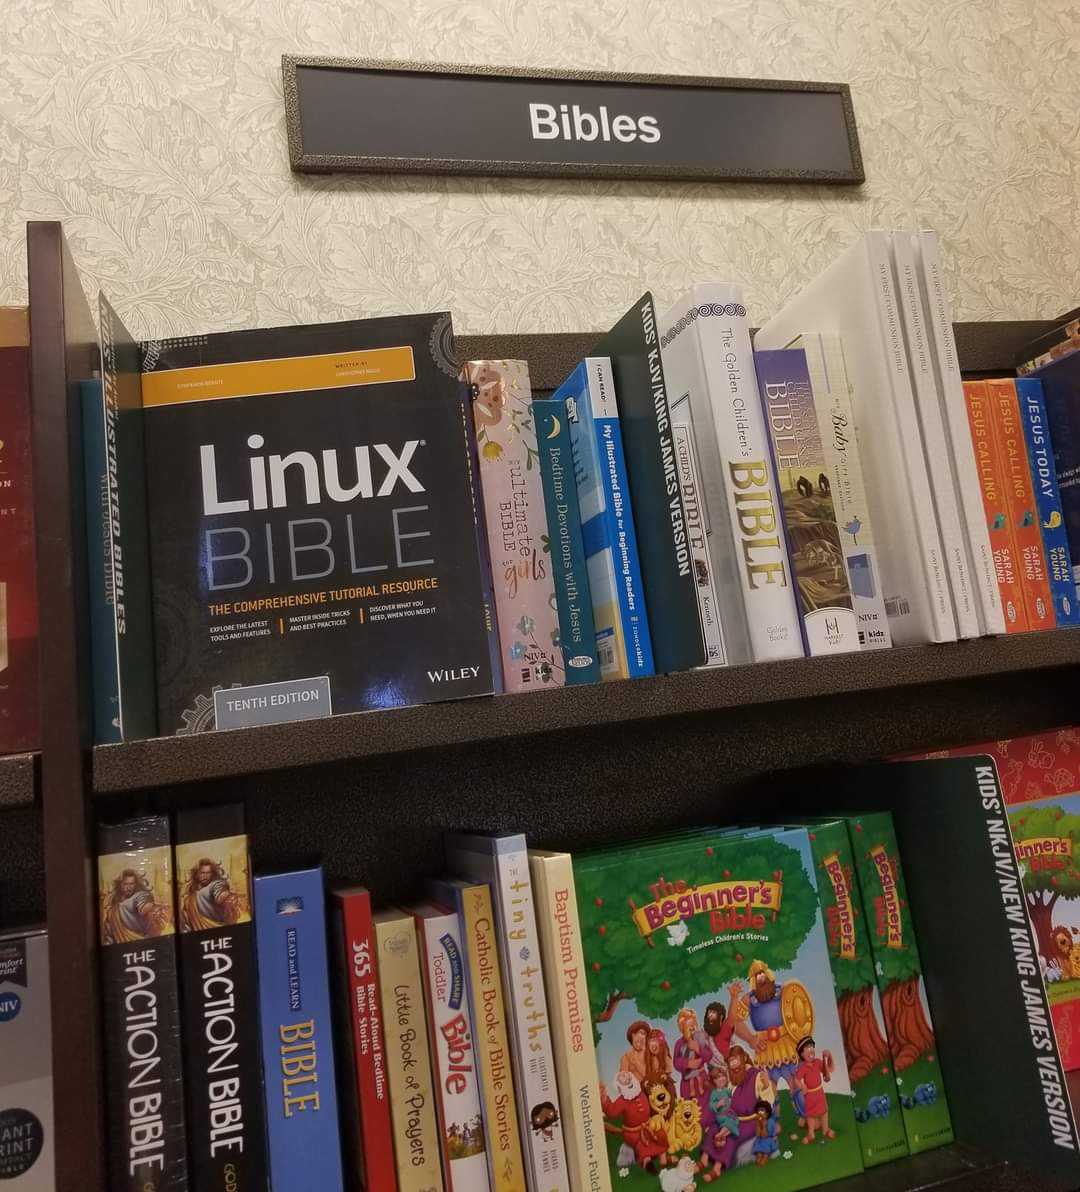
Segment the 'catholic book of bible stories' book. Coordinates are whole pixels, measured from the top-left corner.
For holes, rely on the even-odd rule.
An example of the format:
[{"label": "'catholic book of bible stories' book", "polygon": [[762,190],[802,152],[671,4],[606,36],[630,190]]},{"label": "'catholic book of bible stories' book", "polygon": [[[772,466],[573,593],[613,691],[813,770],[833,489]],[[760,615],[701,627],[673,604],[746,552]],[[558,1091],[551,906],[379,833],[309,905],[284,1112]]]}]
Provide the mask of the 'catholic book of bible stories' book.
[{"label": "'catholic book of bible stories' book", "polygon": [[488,632],[492,625],[482,577],[465,391],[458,381],[449,314],[434,314],[218,334],[144,344],[142,381],[151,525],[160,725],[163,734],[228,728],[489,693],[492,687]]}]

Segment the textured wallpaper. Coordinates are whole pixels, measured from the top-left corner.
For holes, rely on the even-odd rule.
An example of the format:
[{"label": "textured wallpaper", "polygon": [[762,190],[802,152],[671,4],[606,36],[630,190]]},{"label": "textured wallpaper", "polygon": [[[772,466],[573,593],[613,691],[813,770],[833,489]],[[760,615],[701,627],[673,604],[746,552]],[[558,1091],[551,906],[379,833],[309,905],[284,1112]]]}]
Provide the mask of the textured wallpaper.
[{"label": "textured wallpaper", "polygon": [[[136,0],[0,0],[0,304],[25,300],[24,220],[62,219],[89,290],[103,286],[135,332],[146,336],[442,308],[452,308],[459,332],[581,330],[606,327],[648,285],[663,307],[694,279],[727,278],[743,283],[754,318],[763,319],[867,226],[933,225],[943,234],[958,318],[1050,317],[1080,302],[1080,32],[1073,0],[589,0]],[[288,169],[279,60],[283,52],[843,81],[851,84],[868,180],[864,187],[293,176]]]}]

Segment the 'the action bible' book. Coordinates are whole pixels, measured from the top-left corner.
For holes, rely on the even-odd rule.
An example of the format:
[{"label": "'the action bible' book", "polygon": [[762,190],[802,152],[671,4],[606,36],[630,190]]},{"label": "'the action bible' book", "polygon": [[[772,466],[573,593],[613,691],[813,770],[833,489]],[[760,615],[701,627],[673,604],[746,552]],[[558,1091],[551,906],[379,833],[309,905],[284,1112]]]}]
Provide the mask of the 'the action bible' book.
[{"label": "'the action bible' book", "polygon": [[100,827],[98,831],[98,894],[108,1122],[108,1159],[112,1192],[187,1192],[188,1178],[177,978],[176,933],[171,839],[167,817],[151,816]]},{"label": "'the action bible' book", "polygon": [[665,673],[704,665],[706,654],[699,613],[692,553],[689,541],[654,305],[651,293],[646,292],[596,346],[593,354],[610,358],[617,397],[636,528],[640,564],[645,587],[656,673]]},{"label": "'the action bible' book", "polygon": [[190,1186],[194,1192],[238,1192],[262,1188],[266,1179],[266,1149],[260,1073],[261,1064],[258,1025],[258,999],[248,843],[241,803],[180,810],[176,819],[175,863],[186,1068],[185,1084],[190,1158]]},{"label": "'the action bible' book", "polygon": [[485,605],[465,390],[458,380],[449,314],[433,314],[219,334],[143,344],[142,380],[151,516],[160,731],[171,734],[249,725],[490,693],[492,685],[488,632],[492,622]]}]

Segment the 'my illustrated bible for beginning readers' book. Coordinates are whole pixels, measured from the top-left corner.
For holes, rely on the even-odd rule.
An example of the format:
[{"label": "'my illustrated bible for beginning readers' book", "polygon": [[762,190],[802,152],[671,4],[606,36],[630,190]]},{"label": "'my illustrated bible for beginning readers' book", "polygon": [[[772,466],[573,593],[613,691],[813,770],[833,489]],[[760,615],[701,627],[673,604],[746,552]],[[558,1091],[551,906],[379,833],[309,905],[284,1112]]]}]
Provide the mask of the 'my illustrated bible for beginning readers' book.
[{"label": "'my illustrated bible for beginning readers' book", "polygon": [[861,1171],[862,1160],[809,838],[805,829],[783,829],[746,838],[719,830],[702,831],[574,856],[574,870],[612,1184],[620,1189],[652,1191],[665,1167],[682,1164],[725,1185],[736,1167],[762,1165],[759,1181],[773,1192],[792,1192]]},{"label": "'my illustrated bible for beginning readers' book", "polygon": [[168,734],[243,726],[490,693],[493,687],[478,526],[466,397],[457,376],[449,314],[434,314],[226,333],[143,344],[142,390],[151,521],[160,732]]}]

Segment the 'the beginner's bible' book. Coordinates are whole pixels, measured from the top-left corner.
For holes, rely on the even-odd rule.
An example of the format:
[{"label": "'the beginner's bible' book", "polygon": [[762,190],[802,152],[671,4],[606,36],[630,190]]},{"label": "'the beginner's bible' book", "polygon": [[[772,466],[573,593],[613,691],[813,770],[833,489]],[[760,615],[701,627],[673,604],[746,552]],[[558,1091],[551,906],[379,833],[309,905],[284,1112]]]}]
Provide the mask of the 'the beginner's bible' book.
[{"label": "'the beginner's bible' book", "polygon": [[189,733],[491,693],[490,627],[477,534],[476,490],[465,392],[457,377],[450,315],[435,314],[208,335],[143,344],[143,397],[152,543],[160,732]]}]

